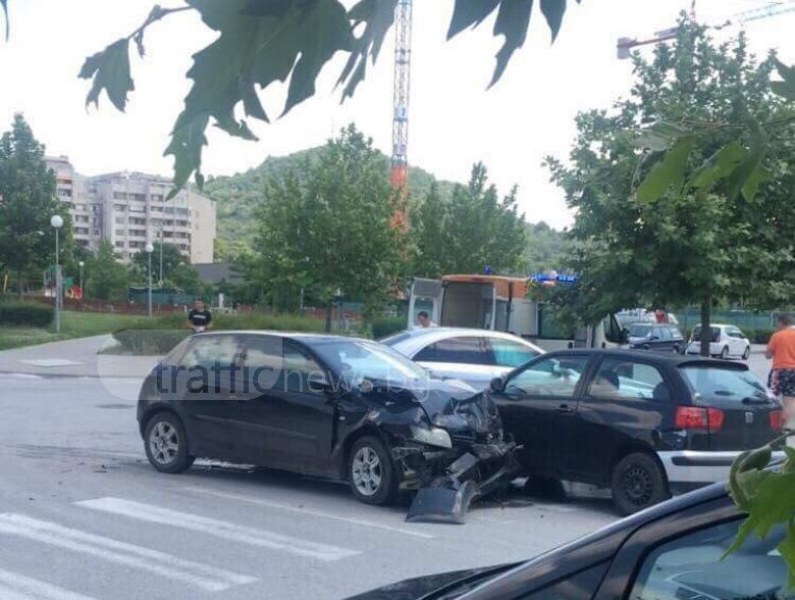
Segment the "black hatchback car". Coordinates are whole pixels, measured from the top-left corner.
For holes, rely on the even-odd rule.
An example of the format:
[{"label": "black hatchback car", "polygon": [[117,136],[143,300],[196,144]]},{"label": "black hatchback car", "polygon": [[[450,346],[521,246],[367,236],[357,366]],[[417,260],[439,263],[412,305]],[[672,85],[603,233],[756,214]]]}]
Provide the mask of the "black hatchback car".
[{"label": "black hatchback car", "polygon": [[628,331],[628,347],[632,349],[652,350],[666,352],[671,352],[684,353],[687,342],[679,329],[674,325],[668,324],[646,323],[634,323],[629,326]]},{"label": "black hatchback car", "polygon": [[727,496],[723,485],[714,485],[669,501],[615,523],[600,531],[525,562],[427,576],[396,583],[359,595],[348,600],[611,600],[619,598],[633,600],[781,600],[794,597],[787,587],[787,565],[777,549],[787,532],[783,526],[774,526],[763,541],[751,534],[736,552],[723,558],[744,519]]},{"label": "black hatchback car", "polygon": [[452,470],[450,465],[466,463],[468,479],[485,486],[515,468],[508,465],[514,446],[504,441],[499,414],[491,400],[465,384],[431,379],[426,371],[390,348],[371,341],[343,337],[299,334],[252,332],[197,333],[181,343],[159,363],[144,382],[139,397],[137,416],[148,459],[158,471],[174,473],[190,468],[195,456],[275,468],[311,475],[348,481],[356,498],[368,504],[388,504],[401,488],[419,487]]},{"label": "black hatchback car", "polygon": [[689,488],[726,479],[731,462],[741,451],[761,446],[775,437],[782,428],[781,406],[745,364],[677,355],[608,350],[567,350],[543,355],[514,370],[504,379],[493,380],[490,394],[499,407],[505,429],[522,447],[518,459],[527,473],[539,479],[578,481],[610,488],[617,508],[625,515],[667,499],[673,489]]}]

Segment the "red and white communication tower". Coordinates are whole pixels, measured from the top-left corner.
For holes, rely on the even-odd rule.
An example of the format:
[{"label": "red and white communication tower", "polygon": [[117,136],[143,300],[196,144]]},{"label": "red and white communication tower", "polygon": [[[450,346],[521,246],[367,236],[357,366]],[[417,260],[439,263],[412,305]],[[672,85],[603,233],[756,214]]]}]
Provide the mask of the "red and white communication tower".
[{"label": "red and white communication tower", "polygon": [[[406,190],[408,166],[408,153],[410,88],[411,46],[412,20],[412,0],[398,0],[395,17],[395,28],[396,32],[395,45],[392,146],[390,177],[390,185],[402,194]],[[405,213],[400,212],[395,215],[396,224],[407,228],[407,221]]]}]

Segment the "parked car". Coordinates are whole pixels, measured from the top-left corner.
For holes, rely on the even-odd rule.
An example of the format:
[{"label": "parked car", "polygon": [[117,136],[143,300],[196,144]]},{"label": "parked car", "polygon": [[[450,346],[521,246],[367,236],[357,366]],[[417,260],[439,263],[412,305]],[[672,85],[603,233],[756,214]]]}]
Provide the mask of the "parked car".
[{"label": "parked car", "polygon": [[436,377],[460,379],[480,390],[486,389],[493,378],[503,376],[515,368],[544,353],[541,348],[517,336],[502,332],[462,328],[442,328],[434,327],[406,331],[381,340],[385,344],[425,367]]},{"label": "parked car", "polygon": [[765,444],[782,431],[781,405],[745,364],[671,354],[643,353],[624,350],[568,350],[543,355],[493,383],[490,395],[498,405],[505,429],[522,446],[518,458],[525,471],[532,476],[583,482],[611,489],[618,510],[626,515],[666,499],[671,492],[724,479],[734,458],[742,451]]},{"label": "parked car", "polygon": [[[751,347],[750,341],[740,329],[733,325],[717,324],[711,324],[710,356],[724,358],[738,357],[746,360],[750,357]],[[687,354],[700,354],[701,325],[697,325],[693,330],[687,349]]]},{"label": "parked car", "polygon": [[674,325],[649,323],[634,323],[629,326],[628,331],[628,347],[631,349],[639,349],[681,353],[685,350],[686,342],[678,327]]},{"label": "parked car", "polygon": [[617,598],[659,600],[685,600],[782,599],[794,597],[787,586],[786,561],[776,549],[785,537],[785,527],[774,526],[763,540],[752,534],[734,553],[724,556],[744,520],[720,483],[660,504],[528,561],[426,576],[408,580],[355,596],[348,600],[558,600],[611,600]]},{"label": "parked car", "polygon": [[368,504],[390,503],[400,489],[420,487],[430,478],[446,473],[452,462],[469,453],[469,466],[482,477],[497,478],[507,462],[512,445],[504,441],[500,418],[491,399],[463,384],[432,379],[421,367],[390,348],[371,341],[333,336],[255,332],[218,332],[193,335],[180,344],[156,366],[142,385],[136,413],[148,460],[157,471],[177,473],[190,467],[196,456],[257,465],[348,481],[355,497]]}]

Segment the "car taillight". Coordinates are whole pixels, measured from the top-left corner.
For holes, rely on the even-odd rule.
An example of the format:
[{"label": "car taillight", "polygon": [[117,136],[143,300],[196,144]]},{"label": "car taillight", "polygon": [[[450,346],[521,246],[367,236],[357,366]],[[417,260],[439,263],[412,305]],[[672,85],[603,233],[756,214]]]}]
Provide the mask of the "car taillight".
[{"label": "car taillight", "polygon": [[769,414],[770,427],[776,432],[781,432],[783,429],[785,424],[785,420],[783,415],[783,411],[779,410],[773,410]]},{"label": "car taillight", "polygon": [[713,408],[706,408],[691,406],[678,406],[675,415],[675,427],[680,429],[693,430],[702,430],[710,432],[716,432],[720,430],[722,426],[724,418],[724,413],[721,409]]}]

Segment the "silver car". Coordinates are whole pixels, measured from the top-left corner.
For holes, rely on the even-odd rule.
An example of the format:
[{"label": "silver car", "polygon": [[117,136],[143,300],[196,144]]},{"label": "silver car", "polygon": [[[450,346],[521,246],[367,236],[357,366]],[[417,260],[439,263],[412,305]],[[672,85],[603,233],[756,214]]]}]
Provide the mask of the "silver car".
[{"label": "silver car", "polygon": [[440,378],[461,380],[479,390],[486,389],[493,378],[500,377],[544,352],[541,348],[519,337],[506,333],[477,329],[432,327],[401,332],[380,341],[425,367],[435,376]]}]

